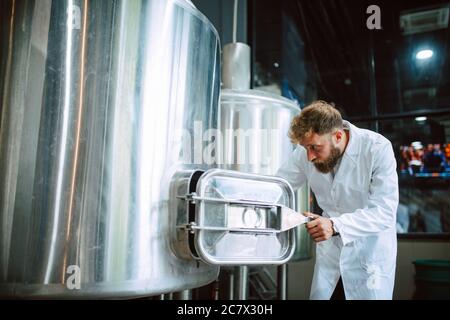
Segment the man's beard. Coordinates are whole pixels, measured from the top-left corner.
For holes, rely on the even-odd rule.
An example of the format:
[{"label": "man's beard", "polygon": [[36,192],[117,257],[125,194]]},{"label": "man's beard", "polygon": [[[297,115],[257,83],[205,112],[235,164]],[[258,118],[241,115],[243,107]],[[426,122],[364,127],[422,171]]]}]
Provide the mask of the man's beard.
[{"label": "man's beard", "polygon": [[319,162],[313,162],[314,165],[319,172],[324,173],[328,173],[332,171],[339,161],[339,160],[342,156],[340,149],[336,147],[332,147],[329,157],[323,161]]}]

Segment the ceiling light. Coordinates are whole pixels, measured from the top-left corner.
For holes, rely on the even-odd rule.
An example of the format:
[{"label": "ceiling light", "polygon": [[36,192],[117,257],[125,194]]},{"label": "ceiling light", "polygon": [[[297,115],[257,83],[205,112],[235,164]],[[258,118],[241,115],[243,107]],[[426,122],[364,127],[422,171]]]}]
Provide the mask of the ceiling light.
[{"label": "ceiling light", "polygon": [[421,60],[428,59],[432,57],[433,55],[433,51],[429,49],[424,49],[426,50],[421,50],[416,53],[416,59]]}]

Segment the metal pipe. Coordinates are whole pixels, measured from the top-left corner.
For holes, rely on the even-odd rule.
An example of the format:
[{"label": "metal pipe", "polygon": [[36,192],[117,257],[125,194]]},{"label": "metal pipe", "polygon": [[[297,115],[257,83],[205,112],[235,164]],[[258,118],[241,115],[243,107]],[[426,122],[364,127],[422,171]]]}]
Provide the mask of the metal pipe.
[{"label": "metal pipe", "polygon": [[173,300],[192,300],[192,290],[182,290],[184,291],[175,292],[173,295]]},{"label": "metal pipe", "polygon": [[223,55],[222,78],[222,87],[225,89],[231,89],[246,90],[250,88],[250,59],[251,49],[247,44],[241,43],[228,43],[223,48]]},{"label": "metal pipe", "polygon": [[229,272],[229,300],[234,300],[234,283],[235,279],[234,274],[233,272]]},{"label": "metal pipe", "polygon": [[238,0],[234,0],[233,13],[233,30],[232,39],[233,43],[236,43],[237,41],[237,18],[238,10],[237,12],[238,6]]},{"label": "metal pipe", "polygon": [[277,298],[280,300],[286,300],[287,298],[287,264],[284,264],[277,267]]},{"label": "metal pipe", "polygon": [[247,266],[239,266],[241,267],[236,267],[235,272],[236,283],[235,290],[235,294],[236,299],[241,300],[247,300],[248,298],[248,281],[249,267]]},{"label": "metal pipe", "polygon": [[217,279],[214,281],[213,290],[212,296],[213,300],[219,300],[219,298],[220,284],[219,279]]}]

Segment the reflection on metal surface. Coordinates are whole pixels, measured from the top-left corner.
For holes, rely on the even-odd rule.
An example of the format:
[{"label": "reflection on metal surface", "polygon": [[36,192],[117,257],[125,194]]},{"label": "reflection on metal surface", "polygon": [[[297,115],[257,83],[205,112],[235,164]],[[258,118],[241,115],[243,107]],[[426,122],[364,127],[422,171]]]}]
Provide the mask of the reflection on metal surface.
[{"label": "reflection on metal surface", "polygon": [[[217,128],[217,110],[220,82],[220,47],[217,34],[211,24],[188,1],[176,0],[98,1],[79,0],[49,1],[15,0],[13,4],[7,67],[2,95],[0,142],[0,295],[47,297],[122,297],[150,295],[193,288],[214,281],[219,267],[179,259],[171,252],[169,234],[170,183],[176,173],[194,168],[192,164],[182,162],[183,132],[193,133],[195,121],[201,122],[204,129]],[[80,285],[68,285],[68,280],[78,277]]]}]

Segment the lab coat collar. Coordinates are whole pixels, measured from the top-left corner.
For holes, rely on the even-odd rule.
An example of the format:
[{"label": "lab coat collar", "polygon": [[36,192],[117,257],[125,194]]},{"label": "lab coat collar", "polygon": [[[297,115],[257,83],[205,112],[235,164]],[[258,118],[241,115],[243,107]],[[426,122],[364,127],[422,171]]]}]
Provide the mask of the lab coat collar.
[{"label": "lab coat collar", "polygon": [[360,139],[359,135],[358,128],[349,122],[350,121],[343,120],[344,129],[348,129],[350,133],[350,138],[347,146],[344,152],[344,155],[347,156],[356,162],[357,159],[359,155],[359,149]]},{"label": "lab coat collar", "polygon": [[359,141],[358,128],[349,122],[344,120],[344,129],[350,130],[350,139],[342,157],[341,162],[334,178],[335,179],[331,178],[331,174],[329,175],[332,182],[332,188],[334,188],[337,183],[344,181],[347,176],[347,173],[353,171],[358,161],[359,151]]}]

